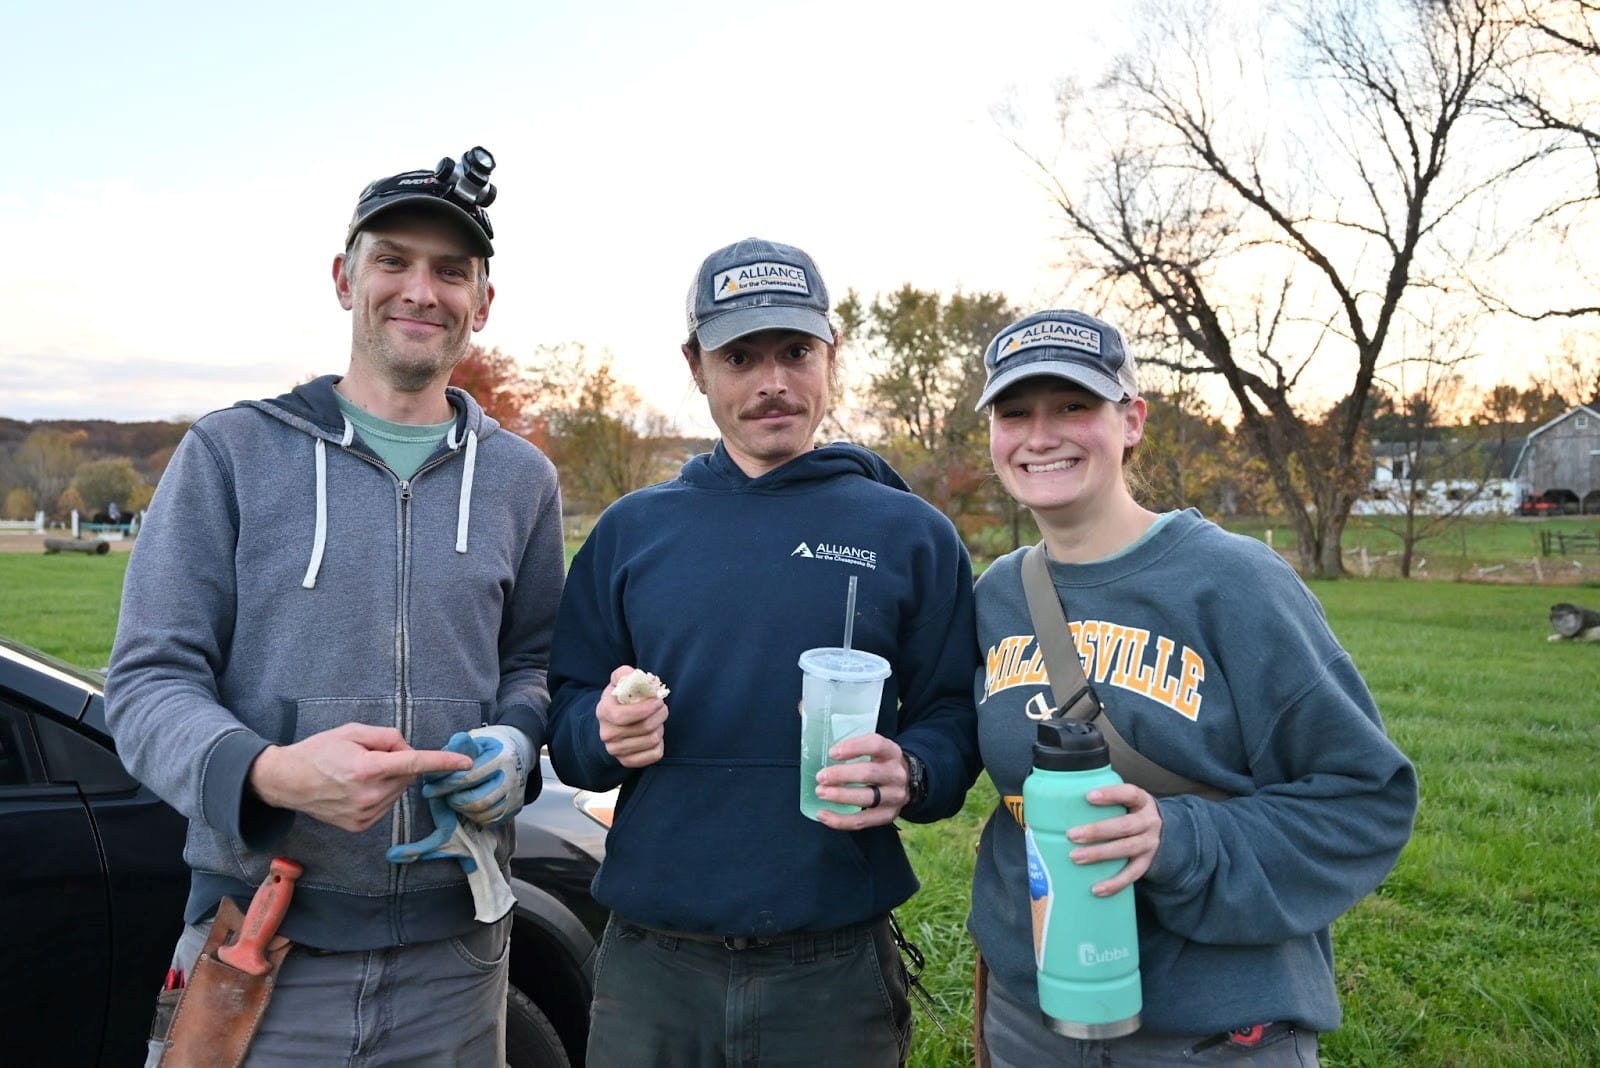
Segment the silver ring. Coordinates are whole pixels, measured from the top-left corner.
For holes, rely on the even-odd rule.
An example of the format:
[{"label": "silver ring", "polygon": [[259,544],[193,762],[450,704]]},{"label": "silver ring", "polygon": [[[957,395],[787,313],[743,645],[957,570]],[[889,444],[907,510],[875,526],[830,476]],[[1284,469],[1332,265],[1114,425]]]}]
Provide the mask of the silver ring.
[{"label": "silver ring", "polygon": [[863,806],[868,809],[878,807],[881,802],[881,793],[879,787],[875,784],[866,784],[872,792],[872,800],[870,804]]}]

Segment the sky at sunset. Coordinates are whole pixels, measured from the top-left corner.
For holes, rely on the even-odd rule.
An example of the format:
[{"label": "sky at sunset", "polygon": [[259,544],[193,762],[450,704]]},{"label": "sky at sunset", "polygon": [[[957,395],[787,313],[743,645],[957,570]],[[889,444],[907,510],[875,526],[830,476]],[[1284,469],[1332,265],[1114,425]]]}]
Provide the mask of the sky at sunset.
[{"label": "sky at sunset", "polygon": [[929,289],[1001,290],[1023,304],[1054,295],[1052,221],[1038,184],[990,114],[996,103],[1024,92],[1044,98],[1075,50],[1095,51],[1098,31],[1072,14],[1078,4],[998,0],[974,18],[933,18],[922,3],[709,4],[705,3],[291,3],[269,5],[91,3],[13,7],[0,42],[0,130],[10,194],[0,204],[0,416],[140,419],[195,415],[243,397],[277,394],[307,376],[345,368],[350,321],[335,301],[329,272],[358,190],[371,178],[432,164],[481,143],[497,156],[495,306],[480,340],[526,360],[539,345],[575,342],[614,354],[618,373],[666,415],[691,426],[702,411],[679,358],[685,292],[697,262],[713,248],[750,235],[788,241],[811,251],[833,293],[888,291],[907,281]]},{"label": "sky at sunset", "polygon": [[1090,78],[1128,33],[1097,5],[1057,0],[1002,0],[960,7],[898,1],[765,4],[551,2],[218,4],[214,3],[12,5],[0,37],[0,122],[7,191],[0,213],[0,415],[24,419],[90,417],[128,420],[194,416],[241,398],[276,394],[311,375],[345,369],[350,319],[335,301],[329,272],[357,193],[367,181],[485,145],[497,158],[495,305],[479,340],[526,362],[540,346],[574,342],[613,353],[617,375],[687,431],[709,426],[679,358],[685,289],[699,260],[713,248],[752,235],[799,244],[813,254],[833,294],[887,292],[906,282],[941,292],[999,290],[1024,309],[1062,300],[1056,221],[1033,169],[991,114],[1006,100],[1047,110],[1053,84],[1066,73]]}]

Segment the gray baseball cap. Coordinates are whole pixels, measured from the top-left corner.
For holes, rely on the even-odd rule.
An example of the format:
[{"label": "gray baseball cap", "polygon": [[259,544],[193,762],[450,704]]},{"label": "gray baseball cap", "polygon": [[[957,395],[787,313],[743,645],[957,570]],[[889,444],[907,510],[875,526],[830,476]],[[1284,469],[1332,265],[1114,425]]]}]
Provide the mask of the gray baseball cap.
[{"label": "gray baseball cap", "polygon": [[826,287],[811,257],[797,247],[750,237],[713,252],[701,263],[687,297],[687,323],[690,334],[707,350],[718,349],[743,336],[767,329],[787,329],[807,333],[832,344],[833,330],[828,318],[829,300]]},{"label": "gray baseball cap", "polygon": [[1047,376],[1064,379],[1108,400],[1119,402],[1139,395],[1133,361],[1117,328],[1093,316],[1071,310],[1048,310],[1030,315],[1002,329],[987,346],[984,362],[988,377],[976,407],[980,411],[1011,385],[1030,377]]}]

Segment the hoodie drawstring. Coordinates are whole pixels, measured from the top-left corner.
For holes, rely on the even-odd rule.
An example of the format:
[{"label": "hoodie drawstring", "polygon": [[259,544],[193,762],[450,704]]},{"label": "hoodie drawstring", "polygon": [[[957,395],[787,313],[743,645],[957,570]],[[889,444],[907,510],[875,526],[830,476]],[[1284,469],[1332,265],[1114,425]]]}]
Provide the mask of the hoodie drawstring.
[{"label": "hoodie drawstring", "polygon": [[[324,439],[317,437],[314,446],[316,477],[316,513],[313,547],[307,571],[302,583],[303,588],[314,589],[325,549],[327,520],[326,463]],[[344,421],[344,431],[340,444],[347,447],[354,439],[354,427],[346,417]]]},{"label": "hoodie drawstring", "polygon": [[[459,500],[455,551],[459,554],[465,554],[467,550],[467,535],[469,526],[471,494],[474,480],[477,436],[469,432],[466,436],[465,463]],[[450,447],[454,449],[457,445],[452,443]],[[453,426],[451,436],[455,435]]]},{"label": "hoodie drawstring", "polygon": [[308,589],[314,588],[325,548],[326,534],[326,462],[324,441],[319,436],[314,443],[316,479],[316,497],[314,541],[310,560],[306,574],[302,582],[302,587]]},{"label": "hoodie drawstring", "polygon": [[[316,515],[312,555],[301,587],[308,589],[315,587],[325,549],[327,522],[327,486],[325,444],[323,438],[317,437],[314,446],[316,474]],[[475,473],[477,436],[469,432],[465,434],[465,465],[459,499],[455,551],[464,555],[467,551],[467,537],[470,520],[470,502]],[[340,446],[347,447],[353,442],[355,428],[349,419],[345,417]],[[457,436],[453,425],[447,435],[446,444],[453,452],[464,444]]]}]

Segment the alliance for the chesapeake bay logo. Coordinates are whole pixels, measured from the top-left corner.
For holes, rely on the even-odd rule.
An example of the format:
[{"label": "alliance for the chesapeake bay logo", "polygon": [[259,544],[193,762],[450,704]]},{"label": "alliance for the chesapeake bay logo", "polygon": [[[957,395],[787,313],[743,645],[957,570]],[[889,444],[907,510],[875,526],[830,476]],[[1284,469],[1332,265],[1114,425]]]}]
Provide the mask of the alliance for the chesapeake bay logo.
[{"label": "alliance for the chesapeake bay logo", "polygon": [[1101,333],[1095,328],[1052,320],[1031,325],[1015,331],[1001,339],[998,348],[999,361],[1027,349],[1043,345],[1058,345],[1077,349],[1099,356],[1102,351]]},{"label": "alliance for the chesapeake bay logo", "polygon": [[809,296],[809,283],[804,269],[789,264],[773,262],[759,262],[736,267],[716,274],[713,279],[713,302],[719,302],[755,292],[778,290]]},{"label": "alliance for the chesapeake bay logo", "polygon": [[876,553],[871,550],[820,541],[813,545],[803,541],[793,549],[789,555],[832,562],[844,563],[871,569],[876,569]]}]

